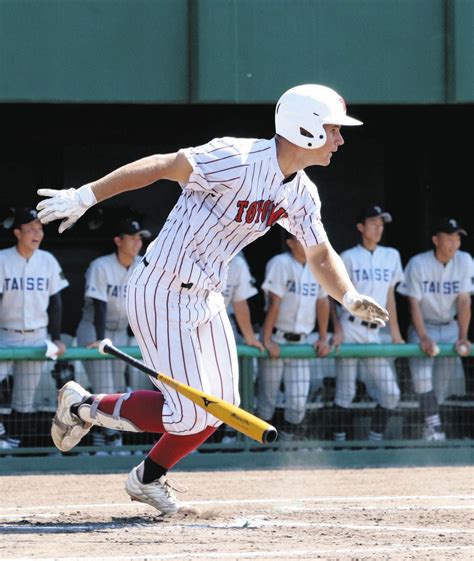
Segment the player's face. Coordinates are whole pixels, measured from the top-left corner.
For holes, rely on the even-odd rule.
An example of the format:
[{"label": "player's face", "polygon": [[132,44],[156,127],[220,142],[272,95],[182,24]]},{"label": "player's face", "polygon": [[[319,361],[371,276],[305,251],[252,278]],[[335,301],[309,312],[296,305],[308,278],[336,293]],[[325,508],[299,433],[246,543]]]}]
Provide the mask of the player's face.
[{"label": "player's face", "polygon": [[132,258],[135,258],[139,253],[143,245],[143,241],[141,235],[137,233],[132,235],[128,234],[125,234],[121,237],[116,237],[115,240],[118,250],[122,255]]},{"label": "player's face", "polygon": [[357,224],[357,226],[362,235],[363,240],[370,243],[374,244],[378,244],[382,237],[384,229],[384,220],[380,217],[374,217],[370,218],[367,218],[364,223]]},{"label": "player's face", "polygon": [[338,149],[338,148],[344,144],[344,140],[341,134],[341,127],[337,125],[324,124],[324,128],[327,136],[326,143],[320,148],[311,151],[314,158],[313,165],[329,166],[332,156]]},{"label": "player's face", "polygon": [[449,234],[441,232],[435,235],[434,235],[432,239],[436,249],[436,253],[438,257],[442,260],[448,260],[452,258],[459,249],[461,245],[461,236],[459,233],[455,233]]},{"label": "player's face", "polygon": [[39,220],[32,220],[34,221],[22,225],[14,230],[14,233],[17,239],[19,248],[23,250],[27,253],[32,253],[39,248],[44,236],[43,225]]}]

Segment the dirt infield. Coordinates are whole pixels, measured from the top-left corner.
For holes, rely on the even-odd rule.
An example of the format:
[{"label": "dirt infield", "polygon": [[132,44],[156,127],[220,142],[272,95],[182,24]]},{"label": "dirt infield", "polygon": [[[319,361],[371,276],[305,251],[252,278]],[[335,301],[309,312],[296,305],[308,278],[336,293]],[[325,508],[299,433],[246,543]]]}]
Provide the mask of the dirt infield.
[{"label": "dirt infield", "polygon": [[69,475],[5,476],[0,479],[0,559],[14,560],[33,559],[99,561],[141,561],[210,559],[214,560],[313,559],[427,560],[472,559],[474,554],[473,497],[473,469],[468,467],[403,469],[177,472],[173,476],[177,483],[189,489],[183,498],[201,511],[200,515],[176,516],[163,519],[155,515],[152,508],[129,501],[123,489],[124,475]]}]

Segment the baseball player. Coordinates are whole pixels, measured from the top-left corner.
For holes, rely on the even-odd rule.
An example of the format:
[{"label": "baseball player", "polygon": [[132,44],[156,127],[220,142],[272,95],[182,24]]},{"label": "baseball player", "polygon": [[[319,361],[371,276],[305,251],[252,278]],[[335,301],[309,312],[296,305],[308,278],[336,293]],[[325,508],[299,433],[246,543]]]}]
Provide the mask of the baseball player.
[{"label": "baseball player", "polygon": [[[46,339],[53,341],[58,350],[57,355],[62,356],[66,348],[60,337],[62,318],[62,310],[61,291],[69,285],[56,258],[49,252],[39,249],[44,236],[43,227],[36,210],[31,208],[18,208],[15,213],[12,229],[17,245],[0,251],[0,347],[45,347]],[[36,412],[35,403],[35,394],[40,381],[44,363],[40,361],[7,361],[0,364],[0,378],[13,374],[13,387],[11,399],[10,433],[18,435],[28,427],[34,426],[32,414]]]},{"label": "baseball player", "polygon": [[467,355],[471,349],[468,333],[471,314],[471,301],[470,296],[472,259],[469,253],[460,251],[461,235],[468,235],[455,218],[443,218],[432,231],[434,249],[414,256],[409,261],[405,270],[405,281],[396,289],[408,298],[411,320],[408,332],[408,340],[412,343],[419,343],[421,348],[430,358],[410,358],[409,363],[414,389],[419,398],[421,412],[424,419],[423,437],[428,440],[444,440],[446,436],[442,429],[439,405],[445,399],[450,378],[455,369],[460,367],[460,358],[432,358],[437,355],[436,343],[454,343],[459,356]]},{"label": "baseball player", "polygon": [[[332,89],[318,85],[301,85],[286,91],[278,102],[275,113],[276,137],[269,139],[217,138],[202,146],[183,149],[175,153],[149,156],[122,167],[100,179],[77,189],[58,190],[40,189],[37,194],[47,197],[37,205],[44,224],[61,218],[60,233],[70,227],[92,206],[119,193],[147,186],[161,179],[178,181],[182,188],[182,193],[158,236],[149,246],[144,258],[132,273],[127,292],[127,306],[129,321],[146,363],[180,381],[235,404],[239,404],[237,355],[235,341],[222,296],[228,262],[247,245],[264,234],[276,223],[295,234],[304,247],[311,271],[325,290],[362,319],[383,324],[388,318],[388,312],[371,298],[356,292],[339,257],[330,244],[321,220],[321,205],[317,189],[303,170],[310,165],[329,165],[332,157],[343,144],[341,125],[361,125],[360,121],[347,116],[344,99]],[[92,395],[70,381],[59,393],[58,408],[52,426],[52,437],[58,448],[64,451],[73,448],[94,424],[125,430],[164,433],[142,463],[130,472],[125,487],[132,499],[149,503],[163,513],[175,513],[182,508],[167,482],[166,473],[183,457],[190,453],[213,434],[220,422],[178,393],[158,382],[159,392],[134,391],[130,394]]]},{"label": "baseball player", "polygon": [[293,234],[286,233],[286,244],[290,250],[275,256],[267,263],[264,282],[262,288],[265,292],[267,304],[266,316],[263,324],[263,341],[272,359],[263,359],[258,382],[257,416],[270,421],[273,417],[282,380],[284,384],[284,427],[279,430],[280,438],[287,440],[302,437],[304,432],[301,424],[305,415],[310,385],[310,359],[280,359],[280,344],[303,344],[315,327],[317,318],[319,329],[319,339],[313,344],[320,357],[327,355],[330,351],[327,335],[329,316],[329,301],[327,295],[316,281],[307,263],[304,247]]},{"label": "baseball player", "polygon": [[[355,287],[360,291],[369,294],[387,308],[390,316],[389,326],[392,343],[403,343],[398,323],[395,296],[395,286],[404,279],[400,255],[395,248],[379,245],[386,224],[392,221],[392,216],[377,205],[370,205],[358,214],[356,225],[361,237],[361,243],[341,253],[341,257]],[[373,416],[369,439],[375,441],[381,441],[388,418],[399,402],[400,392],[397,382],[393,361],[380,357],[363,359],[336,359],[336,379],[335,402],[336,423],[334,437],[338,441],[344,441],[346,437],[345,427],[351,414],[349,409],[356,393],[356,381],[359,368],[362,379],[370,396],[378,403]],[[381,343],[380,326],[374,322],[367,322],[356,317],[343,307],[339,312],[334,322],[339,321],[343,336],[343,343]]]},{"label": "baseball player", "polygon": [[[129,344],[128,321],[126,306],[126,297],[128,282],[133,271],[140,261],[139,254],[143,245],[143,238],[149,238],[152,234],[142,227],[137,220],[131,218],[120,221],[116,226],[116,234],[113,239],[116,249],[113,253],[93,259],[86,272],[85,301],[81,318],[76,335],[78,345],[91,348],[98,347],[100,341],[106,337],[114,341],[116,345],[125,346]],[[111,360],[92,360],[83,362],[92,390],[97,394],[117,391],[124,392],[126,388],[124,364],[119,361]],[[98,427],[92,434],[92,444],[96,446],[111,445],[120,446],[122,442],[121,434],[116,430]]]}]

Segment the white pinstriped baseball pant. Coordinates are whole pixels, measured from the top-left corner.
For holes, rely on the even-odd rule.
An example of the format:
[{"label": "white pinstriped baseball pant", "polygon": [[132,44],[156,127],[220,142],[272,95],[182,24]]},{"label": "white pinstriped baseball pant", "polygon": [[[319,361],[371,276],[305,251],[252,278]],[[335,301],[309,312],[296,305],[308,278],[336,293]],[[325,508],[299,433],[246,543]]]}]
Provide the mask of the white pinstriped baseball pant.
[{"label": "white pinstriped baseball pant", "polygon": [[[127,309],[130,325],[138,342],[145,364],[185,384],[239,406],[240,400],[238,386],[238,364],[235,340],[221,294],[204,290],[182,287],[182,280],[173,274],[142,263],[133,272],[127,291]],[[164,396],[163,423],[168,432],[179,435],[194,434],[202,431],[208,426],[219,426],[220,421],[171,388],[154,379],[152,380]]]}]

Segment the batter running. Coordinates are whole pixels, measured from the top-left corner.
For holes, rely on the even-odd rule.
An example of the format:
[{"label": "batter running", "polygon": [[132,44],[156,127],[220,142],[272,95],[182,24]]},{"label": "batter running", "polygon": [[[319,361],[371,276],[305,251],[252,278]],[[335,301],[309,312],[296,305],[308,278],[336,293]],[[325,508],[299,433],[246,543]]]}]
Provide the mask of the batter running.
[{"label": "batter running", "polygon": [[[343,98],[332,89],[319,85],[301,85],[286,91],[277,103],[275,114],[276,136],[271,139],[216,138],[207,144],[169,154],[149,156],[124,166],[98,180],[77,189],[58,190],[40,189],[38,194],[47,198],[38,203],[39,217],[44,224],[61,218],[60,233],[70,227],[93,205],[120,193],[147,186],[161,179],[178,181],[182,188],[182,193],[158,236],[149,246],[145,256],[132,274],[127,292],[127,306],[129,321],[147,365],[189,385],[239,405],[237,351],[221,291],[226,281],[227,263],[244,247],[267,232],[276,223],[291,232],[303,245],[311,271],[326,292],[343,305],[356,317],[383,325],[388,319],[388,312],[371,298],[356,291],[340,258],[330,244],[321,220],[321,205],[317,189],[303,170],[310,165],[328,166],[334,153],[344,144],[340,125],[362,125],[360,121],[347,116]],[[150,504],[164,514],[177,513],[184,506],[176,498],[166,479],[167,471],[211,436],[221,422],[185,398],[154,380],[160,392],[141,390],[123,394],[92,395],[74,382],[69,382],[59,391],[58,406],[51,430],[54,443],[62,451],[71,450],[94,424],[113,429],[164,433],[144,461],[130,472],[124,488],[133,499]]]}]

